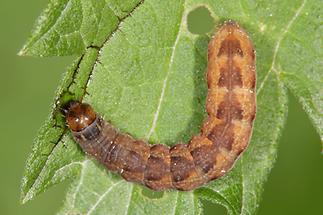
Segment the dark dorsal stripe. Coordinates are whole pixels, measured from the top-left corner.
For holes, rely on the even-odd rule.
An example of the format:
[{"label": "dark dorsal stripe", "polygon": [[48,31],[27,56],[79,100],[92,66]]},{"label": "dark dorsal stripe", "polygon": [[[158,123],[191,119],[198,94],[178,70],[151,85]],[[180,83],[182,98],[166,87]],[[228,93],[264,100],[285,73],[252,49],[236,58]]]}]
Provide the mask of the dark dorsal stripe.
[{"label": "dark dorsal stripe", "polygon": [[218,53],[217,56],[220,57],[223,55],[230,56],[238,55],[242,57],[243,57],[244,54],[242,50],[240,45],[240,41],[233,37],[230,37],[221,42],[221,45]]}]

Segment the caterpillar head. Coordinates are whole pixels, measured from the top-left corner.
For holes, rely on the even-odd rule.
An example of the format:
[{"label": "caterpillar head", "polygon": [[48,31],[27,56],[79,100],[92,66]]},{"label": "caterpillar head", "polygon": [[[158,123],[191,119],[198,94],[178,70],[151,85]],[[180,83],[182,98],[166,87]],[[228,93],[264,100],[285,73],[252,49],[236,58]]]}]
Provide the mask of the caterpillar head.
[{"label": "caterpillar head", "polygon": [[83,103],[76,101],[71,101],[63,108],[63,112],[66,118],[66,122],[69,128],[74,132],[78,132],[84,129],[93,123],[97,117],[95,112],[93,109],[89,104]]}]

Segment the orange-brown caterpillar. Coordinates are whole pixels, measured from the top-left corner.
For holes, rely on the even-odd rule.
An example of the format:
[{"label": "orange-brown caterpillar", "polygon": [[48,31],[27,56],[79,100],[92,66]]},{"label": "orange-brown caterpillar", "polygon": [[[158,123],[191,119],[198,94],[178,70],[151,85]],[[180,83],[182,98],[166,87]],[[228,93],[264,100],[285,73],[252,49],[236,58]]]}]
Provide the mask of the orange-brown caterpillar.
[{"label": "orange-brown caterpillar", "polygon": [[255,84],[256,80],[255,67],[255,53],[251,42],[246,32],[235,23],[229,20],[220,28],[209,44],[208,51],[208,65],[207,74],[208,92],[206,106],[208,116],[203,123],[200,134],[192,137],[188,144],[178,144],[170,148],[163,144],[151,145],[142,140],[136,140],[129,135],[120,133],[112,125],[105,121],[93,111],[90,105],[78,102],[70,102],[65,112],[67,123],[72,132],[74,138],[86,153],[96,158],[110,170],[120,173],[127,181],[138,182],[154,190],[176,189],[181,190],[192,190],[223,175],[230,170],[240,154],[245,150],[249,142],[256,111],[256,103]]}]

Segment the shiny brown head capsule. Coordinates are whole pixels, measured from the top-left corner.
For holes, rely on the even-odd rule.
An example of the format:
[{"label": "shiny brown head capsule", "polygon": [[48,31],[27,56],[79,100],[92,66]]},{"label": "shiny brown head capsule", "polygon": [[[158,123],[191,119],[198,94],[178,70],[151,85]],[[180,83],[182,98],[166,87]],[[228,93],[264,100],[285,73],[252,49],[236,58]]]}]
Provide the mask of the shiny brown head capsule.
[{"label": "shiny brown head capsule", "polygon": [[96,118],[96,114],[90,105],[89,105],[85,103],[81,103],[76,101],[73,101],[68,104],[68,106],[64,111],[66,117],[66,121],[70,129],[74,132],[78,132],[84,129],[90,125],[94,122]]}]

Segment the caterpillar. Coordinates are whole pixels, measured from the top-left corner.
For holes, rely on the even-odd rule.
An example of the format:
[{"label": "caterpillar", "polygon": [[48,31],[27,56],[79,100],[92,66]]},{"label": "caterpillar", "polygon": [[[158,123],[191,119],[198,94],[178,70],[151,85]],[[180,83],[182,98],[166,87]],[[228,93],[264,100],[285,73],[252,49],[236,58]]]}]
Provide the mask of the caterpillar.
[{"label": "caterpillar", "polygon": [[94,157],[109,170],[117,172],[127,181],[139,183],[153,190],[174,189],[188,191],[199,187],[210,181],[222,176],[231,169],[239,156],[247,147],[251,134],[256,112],[256,98],[255,85],[256,81],[255,52],[251,41],[247,33],[236,22],[228,21],[221,26],[208,46],[207,84],[208,88],[206,103],[207,117],[202,124],[200,133],[192,137],[188,144],[179,143],[171,147],[161,144],[150,145],[145,140],[136,140],[128,134],[123,134],[97,114],[89,104],[76,101],[69,102],[64,112],[67,124],[70,129],[74,139],[87,154]]}]

